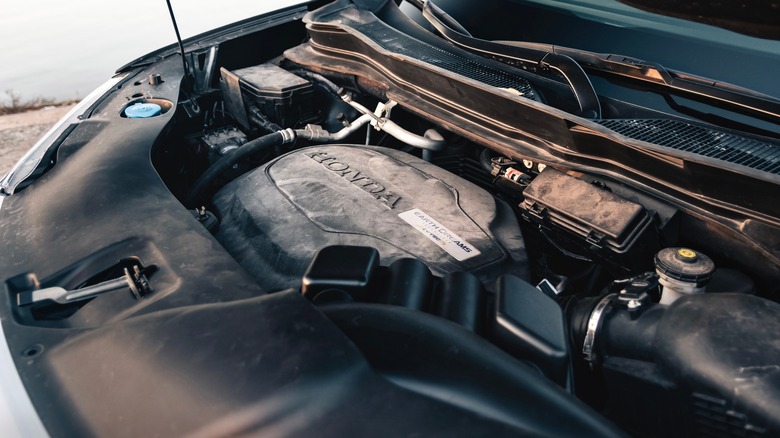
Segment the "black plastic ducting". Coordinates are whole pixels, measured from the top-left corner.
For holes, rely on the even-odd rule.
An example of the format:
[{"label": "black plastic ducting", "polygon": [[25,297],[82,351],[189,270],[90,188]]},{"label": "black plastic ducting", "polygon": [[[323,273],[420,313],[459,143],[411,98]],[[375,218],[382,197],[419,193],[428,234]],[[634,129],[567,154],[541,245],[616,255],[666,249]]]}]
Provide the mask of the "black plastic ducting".
[{"label": "black plastic ducting", "polygon": [[563,387],[569,386],[569,350],[565,333],[565,323],[562,310],[554,300],[524,280],[508,275],[498,278],[496,296],[491,296],[476,277],[466,272],[455,272],[436,278],[420,260],[410,258],[397,260],[388,267],[381,267],[378,253],[374,248],[342,245],[323,248],[313,259],[302,281],[301,292],[307,299],[323,307],[353,302],[389,305],[411,309],[440,317],[489,340],[518,359],[533,364],[542,374]]},{"label": "black plastic ducting", "polygon": [[562,309],[555,301],[527,282],[512,276],[502,276],[498,281],[492,325],[492,334],[497,344],[514,356],[537,364],[542,372],[549,378],[562,386],[566,386],[569,372],[569,347],[565,330],[566,326]]},{"label": "black plastic ducting", "polygon": [[430,398],[470,409],[490,419],[500,419],[533,435],[552,436],[623,436],[621,432],[600,420],[598,415],[588,414],[584,404],[538,374],[532,367],[511,357],[475,334],[452,322],[425,313],[399,307],[379,304],[349,303],[321,307],[322,312],[341,329],[365,356],[372,368],[397,385]]},{"label": "black plastic ducting", "polygon": [[[605,313],[595,344],[602,362],[600,366],[611,401],[611,417],[625,427],[635,428],[651,436],[776,436],[780,431],[780,347],[775,336],[780,330],[780,304],[755,296],[739,293],[704,293],[682,297],[669,306],[651,305],[637,318],[632,318],[626,309],[615,307]],[[573,315],[576,344],[582,345],[586,320],[596,300],[585,300],[576,306],[582,315]],[[636,399],[637,392],[644,394],[641,400]]]}]

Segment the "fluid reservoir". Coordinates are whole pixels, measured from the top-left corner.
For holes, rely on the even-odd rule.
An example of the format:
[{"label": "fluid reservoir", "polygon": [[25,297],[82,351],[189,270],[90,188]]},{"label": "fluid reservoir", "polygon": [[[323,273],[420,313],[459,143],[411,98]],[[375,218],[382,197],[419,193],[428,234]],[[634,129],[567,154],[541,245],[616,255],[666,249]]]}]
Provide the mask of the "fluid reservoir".
[{"label": "fluid reservoir", "polygon": [[673,247],[663,249],[656,254],[655,261],[656,272],[659,276],[659,281],[662,286],[662,292],[660,304],[669,305],[681,296],[689,294],[703,293],[714,271],[714,263],[708,256],[688,248]]},{"label": "fluid reservoir", "polygon": [[160,105],[153,103],[136,103],[126,108],[124,112],[126,117],[131,118],[145,118],[154,117],[160,115],[162,111],[162,109]]}]

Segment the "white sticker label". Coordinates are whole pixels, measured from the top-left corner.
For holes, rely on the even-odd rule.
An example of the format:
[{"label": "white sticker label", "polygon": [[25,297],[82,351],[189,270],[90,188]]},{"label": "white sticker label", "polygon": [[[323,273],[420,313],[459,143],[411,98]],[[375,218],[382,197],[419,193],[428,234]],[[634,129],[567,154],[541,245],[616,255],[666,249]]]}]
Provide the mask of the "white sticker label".
[{"label": "white sticker label", "polygon": [[419,209],[413,209],[397,215],[402,219],[439,246],[449,254],[459,261],[464,261],[468,259],[479,255],[480,251],[466,241]]}]

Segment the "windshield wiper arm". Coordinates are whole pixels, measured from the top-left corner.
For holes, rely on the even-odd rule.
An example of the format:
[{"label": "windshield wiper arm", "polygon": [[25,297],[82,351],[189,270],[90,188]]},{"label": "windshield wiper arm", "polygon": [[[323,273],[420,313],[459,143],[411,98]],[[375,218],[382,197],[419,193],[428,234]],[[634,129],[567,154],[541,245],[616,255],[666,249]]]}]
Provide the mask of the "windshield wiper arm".
[{"label": "windshield wiper arm", "polygon": [[580,65],[567,55],[537,49],[499,43],[475,38],[470,35],[463,26],[430,1],[426,1],[420,5],[420,2],[412,2],[416,6],[422,6],[423,15],[437,30],[444,37],[451,42],[467,50],[512,66],[518,67],[524,70],[539,74],[557,73],[565,80],[571,89],[578,103],[581,115],[591,118],[601,118],[601,110],[599,100],[589,78]]},{"label": "windshield wiper arm", "polygon": [[[666,68],[661,65],[618,54],[604,54],[548,44],[511,41],[489,41],[473,38],[464,27],[429,0],[409,0],[411,4],[420,9],[427,20],[448,40],[468,50],[486,55],[496,60],[513,65],[507,58],[520,58],[529,63],[555,59],[552,55],[560,56],[572,61],[585,71],[612,79],[641,84],[647,89],[663,93],[676,95],[776,124],[780,123],[780,99],[732,84]],[[574,74],[570,77],[563,73],[576,95],[580,92],[586,104],[590,98],[584,92],[584,81]],[[574,71],[563,61],[568,73]]]},{"label": "windshield wiper arm", "polygon": [[639,82],[661,91],[677,95],[739,113],[746,113],[756,118],[774,123],[780,123],[780,100],[768,95],[735,85],[710,79],[703,77],[666,68],[659,64],[617,54],[604,54],[547,44],[509,41],[499,41],[500,44],[532,50],[548,51],[568,56],[576,61],[587,71],[604,76],[625,80],[631,82]]}]

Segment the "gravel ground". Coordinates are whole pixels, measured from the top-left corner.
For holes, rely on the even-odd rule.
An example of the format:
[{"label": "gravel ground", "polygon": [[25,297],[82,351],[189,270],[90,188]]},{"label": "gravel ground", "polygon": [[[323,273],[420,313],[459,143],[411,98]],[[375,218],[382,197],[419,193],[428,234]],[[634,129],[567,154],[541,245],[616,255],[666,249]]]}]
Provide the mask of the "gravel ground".
[{"label": "gravel ground", "polygon": [[50,107],[18,114],[0,116],[0,178],[9,171],[13,166],[27,151],[44,134],[74,106],[72,105]]}]

